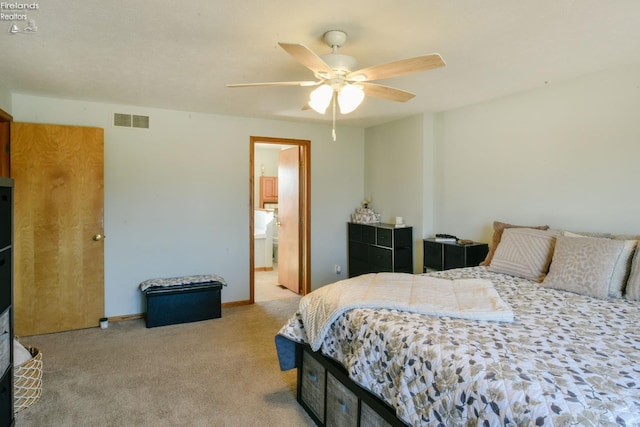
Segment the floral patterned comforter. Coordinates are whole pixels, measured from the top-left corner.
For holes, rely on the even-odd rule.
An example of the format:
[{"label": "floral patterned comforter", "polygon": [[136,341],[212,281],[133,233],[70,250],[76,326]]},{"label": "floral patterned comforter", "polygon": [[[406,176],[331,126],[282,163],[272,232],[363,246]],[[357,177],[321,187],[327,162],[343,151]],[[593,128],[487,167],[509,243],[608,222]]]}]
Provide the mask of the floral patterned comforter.
[{"label": "floral patterned comforter", "polygon": [[[541,287],[534,282],[488,271],[484,266],[433,273],[436,277],[455,278],[481,278],[491,280],[501,296],[514,310],[516,322],[502,323],[427,316],[384,309],[353,309],[334,322],[321,347],[322,353],[340,362],[347,370],[351,379],[378,396],[395,409],[398,417],[413,426],[432,425],[457,426],[473,425],[500,426],[640,426],[640,302],[623,299],[602,300]],[[292,341],[306,343],[306,335],[298,312],[280,329],[279,336]]]}]

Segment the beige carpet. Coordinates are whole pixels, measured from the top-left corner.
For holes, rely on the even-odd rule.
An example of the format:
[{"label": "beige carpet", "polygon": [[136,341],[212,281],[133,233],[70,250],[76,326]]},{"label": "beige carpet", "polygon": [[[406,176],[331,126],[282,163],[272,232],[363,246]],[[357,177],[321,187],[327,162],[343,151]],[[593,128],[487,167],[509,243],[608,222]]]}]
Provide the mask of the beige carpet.
[{"label": "beige carpet", "polygon": [[279,284],[278,275],[278,267],[276,263],[274,263],[272,271],[254,271],[254,284],[255,288],[254,298],[256,302],[269,301],[276,299],[296,297],[296,293]]},{"label": "beige carpet", "polygon": [[20,342],[38,347],[43,354],[43,394],[41,400],[16,415],[16,427],[39,426],[310,426],[315,425],[295,400],[296,370],[281,372],[278,366],[273,337],[296,308],[299,298],[295,297],[238,307],[223,309],[221,318],[206,321],[147,329],[141,319],[110,324],[108,330],[98,328],[23,338]]}]

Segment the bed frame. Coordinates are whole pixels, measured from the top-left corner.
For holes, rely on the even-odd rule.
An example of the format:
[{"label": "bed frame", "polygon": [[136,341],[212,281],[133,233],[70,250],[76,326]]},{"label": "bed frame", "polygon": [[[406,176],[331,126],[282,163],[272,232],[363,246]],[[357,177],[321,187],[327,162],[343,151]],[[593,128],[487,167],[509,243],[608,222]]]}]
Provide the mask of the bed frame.
[{"label": "bed frame", "polygon": [[313,352],[308,344],[296,344],[296,355],[298,370],[297,393],[297,400],[318,426],[337,426],[388,427],[404,426],[408,425],[397,417],[393,409],[377,397],[358,385],[349,378],[346,370],[340,364],[318,352]]}]

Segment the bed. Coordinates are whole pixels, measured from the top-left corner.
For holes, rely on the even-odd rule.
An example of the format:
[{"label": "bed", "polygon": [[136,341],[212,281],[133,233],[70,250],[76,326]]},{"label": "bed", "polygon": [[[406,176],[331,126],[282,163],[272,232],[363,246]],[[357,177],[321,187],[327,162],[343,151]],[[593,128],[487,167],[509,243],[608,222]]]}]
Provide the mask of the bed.
[{"label": "bed", "polygon": [[[635,249],[638,240],[627,238],[596,237],[528,228],[506,230],[488,265],[430,273],[430,277],[442,279],[487,281],[513,312],[513,320],[480,320],[442,315],[426,315],[411,311],[374,306],[352,308],[334,318],[320,338],[310,339],[300,310],[291,317],[276,336],[276,346],[282,369],[299,368],[298,399],[319,425],[330,425],[331,411],[346,410],[345,398],[338,397],[338,410],[329,406],[328,373],[316,399],[325,399],[321,409],[314,409],[312,399],[300,399],[305,361],[317,361],[345,387],[356,395],[352,425],[535,426],[640,426],[640,256]],[[364,420],[372,406],[379,414],[375,425]],[[349,284],[352,278],[337,283]],[[385,273],[392,279],[396,273]],[[372,397],[380,404],[372,405]]]}]

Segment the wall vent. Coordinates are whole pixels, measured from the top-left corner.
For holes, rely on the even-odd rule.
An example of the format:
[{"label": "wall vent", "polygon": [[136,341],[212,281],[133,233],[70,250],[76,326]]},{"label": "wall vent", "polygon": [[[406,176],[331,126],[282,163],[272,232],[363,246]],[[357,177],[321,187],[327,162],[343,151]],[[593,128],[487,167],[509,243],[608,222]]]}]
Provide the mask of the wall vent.
[{"label": "wall vent", "polygon": [[131,127],[132,120],[132,116],[129,114],[114,113],[114,126],[127,127]]},{"label": "wall vent", "polygon": [[135,115],[119,113],[114,113],[114,120],[113,122],[114,126],[123,127],[129,127],[149,129],[149,116]]},{"label": "wall vent", "polygon": [[149,127],[149,116],[132,115],[132,127],[139,128],[143,128],[148,129]]}]

